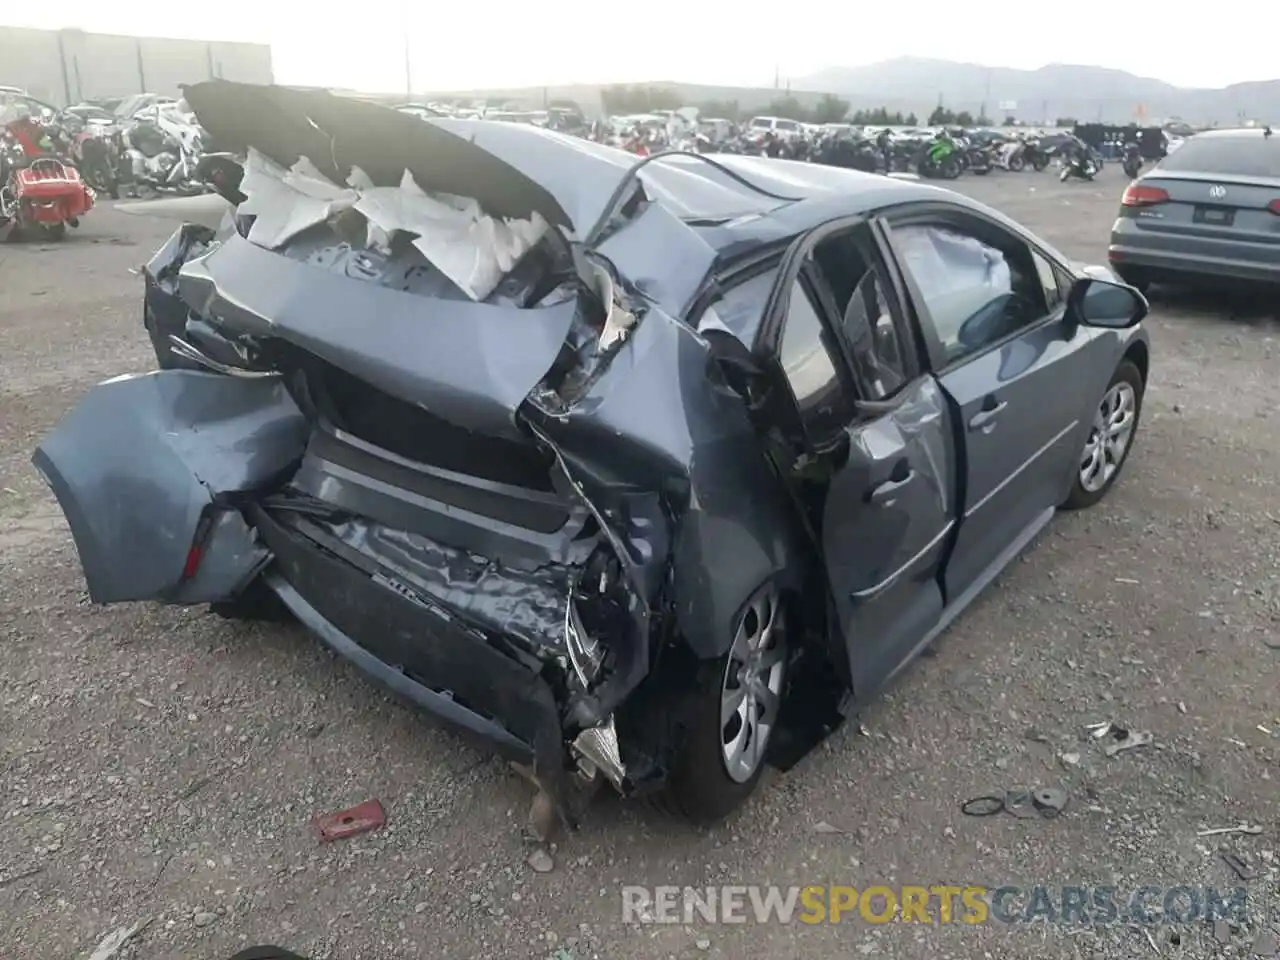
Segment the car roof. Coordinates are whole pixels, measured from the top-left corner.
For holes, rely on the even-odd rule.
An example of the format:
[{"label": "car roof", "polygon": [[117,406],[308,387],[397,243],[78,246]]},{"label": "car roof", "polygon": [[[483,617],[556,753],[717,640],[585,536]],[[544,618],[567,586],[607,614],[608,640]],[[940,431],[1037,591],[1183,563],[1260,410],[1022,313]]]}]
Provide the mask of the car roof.
[{"label": "car roof", "polygon": [[1212,139],[1245,139],[1258,138],[1268,135],[1266,131],[1271,128],[1251,127],[1242,127],[1238,128],[1223,128],[1206,130],[1193,135],[1197,138]]},{"label": "car roof", "polygon": [[[917,199],[962,198],[947,191],[921,183],[820,164],[732,154],[691,155],[682,154],[649,161],[637,173],[651,199],[685,221],[707,227],[732,226],[729,231],[706,230],[705,241],[714,246],[755,237],[756,243],[785,238],[835,217]],[[627,151],[534,126],[487,124],[478,121],[431,117],[426,121],[460,135],[515,167],[553,195],[581,231],[587,229],[601,213],[602,206],[639,158]]]}]

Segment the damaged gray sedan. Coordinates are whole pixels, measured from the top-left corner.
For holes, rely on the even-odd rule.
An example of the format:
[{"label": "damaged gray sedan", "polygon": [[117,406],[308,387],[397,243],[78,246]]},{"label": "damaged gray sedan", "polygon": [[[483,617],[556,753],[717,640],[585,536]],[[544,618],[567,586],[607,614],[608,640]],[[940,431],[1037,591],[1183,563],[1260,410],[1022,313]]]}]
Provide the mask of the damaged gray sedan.
[{"label": "damaged gray sedan", "polygon": [[534,127],[407,115],[330,95],[216,81],[187,88],[186,99],[215,139],[247,157],[240,182],[222,184],[236,208],[219,231],[184,225],[146,266],[145,320],[161,369],[99,384],[38,447],[33,460],[67,514],[93,601],[206,604],[227,617],[290,616],[383,684],[529,770],[571,823],[596,783],[655,798],[697,822],[722,818],[751,794],[767,762],[786,769],[926,646],[1061,508],[1093,505],[1114,484],[1134,440],[1149,363],[1144,298],[1105,273],[1078,267],[1000,214],[947,190],[829,167],[747,157],[633,156]]}]

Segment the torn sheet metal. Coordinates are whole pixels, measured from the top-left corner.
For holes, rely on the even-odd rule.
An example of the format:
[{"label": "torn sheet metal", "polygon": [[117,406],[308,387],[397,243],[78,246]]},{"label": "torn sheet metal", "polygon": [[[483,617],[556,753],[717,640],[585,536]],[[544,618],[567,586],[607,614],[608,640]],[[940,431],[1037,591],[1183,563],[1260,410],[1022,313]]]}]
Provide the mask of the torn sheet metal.
[{"label": "torn sheet metal", "polygon": [[345,210],[354,209],[367,219],[367,244],[373,249],[388,255],[396,232],[414,235],[413,246],[473,300],[484,300],[550,228],[536,211],[529,220],[496,219],[485,214],[475,199],[451,196],[433,197],[421,188],[407,168],[397,186],[378,186],[359,166],[351,169],[346,187],[330,181],[308,157],[302,156],[287,170],[251,146],[240,188],[246,196],[237,213],[254,217],[247,238],[256,245],[275,250],[308,229],[328,221]]},{"label": "torn sheet metal", "polygon": [[496,219],[485,214],[476,199],[460,197],[433,197],[421,188],[407,168],[398,187],[377,187],[363,171],[356,167],[349,179],[358,194],[353,208],[367,218],[370,227],[369,245],[384,252],[390,252],[390,239],[398,232],[414,234],[413,246],[473,300],[485,300],[526,253],[544,237],[550,225],[535,211],[530,219]]},{"label": "torn sheet metal", "polygon": [[337,213],[356,204],[360,194],[350,187],[341,187],[326,178],[307,157],[301,157],[287,170],[254,148],[250,147],[240,188],[247,198],[238,208],[240,215],[255,216],[247,238],[259,246],[275,249],[306,229],[326,221]]}]

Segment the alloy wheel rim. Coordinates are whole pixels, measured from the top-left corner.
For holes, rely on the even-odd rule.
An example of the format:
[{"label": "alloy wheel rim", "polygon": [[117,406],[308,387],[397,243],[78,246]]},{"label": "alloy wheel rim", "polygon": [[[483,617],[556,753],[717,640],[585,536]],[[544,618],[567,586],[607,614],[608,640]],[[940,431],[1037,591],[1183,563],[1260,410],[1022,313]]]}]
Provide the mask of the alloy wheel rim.
[{"label": "alloy wheel rim", "polygon": [[1131,384],[1123,381],[1112,386],[1104,396],[1097,410],[1082,455],[1080,467],[1080,483],[1086,492],[1095,493],[1104,488],[1113,478],[1119,469],[1128,450],[1136,420],[1137,411],[1136,394]]},{"label": "alloy wheel rim", "polygon": [[787,649],[782,609],[773,590],[769,588],[759,593],[750,603],[741,620],[728,655],[722,683],[720,716],[722,758],[727,775],[736,782],[747,782],[763,764],[768,741],[775,726],[781,702]]}]

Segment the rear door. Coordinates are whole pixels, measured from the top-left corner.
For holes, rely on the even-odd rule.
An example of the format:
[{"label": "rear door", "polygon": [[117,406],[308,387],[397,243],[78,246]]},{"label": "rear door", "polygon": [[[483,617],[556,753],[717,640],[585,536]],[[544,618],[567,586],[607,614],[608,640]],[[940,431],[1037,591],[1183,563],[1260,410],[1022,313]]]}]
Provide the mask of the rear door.
[{"label": "rear door", "polygon": [[1109,374],[1090,347],[1096,333],[1065,320],[1065,294],[1070,278],[1044,253],[997,222],[951,205],[936,204],[888,213],[889,239],[908,283],[933,368],[957,418],[962,452],[963,501],[957,531],[943,577],[948,604],[983,586],[1049,518],[1067,494],[1088,425],[1087,416]]},{"label": "rear door", "polygon": [[773,307],[757,344],[794,417],[794,461],[786,467],[822,555],[855,691],[864,696],[877,686],[919,646],[939,620],[944,601],[936,574],[956,516],[956,477],[951,414],[937,381],[922,369],[920,349],[902,311],[903,294],[868,223],[831,223],[805,237],[790,253],[775,287]]}]

